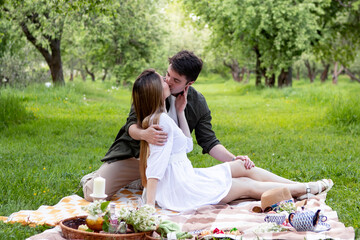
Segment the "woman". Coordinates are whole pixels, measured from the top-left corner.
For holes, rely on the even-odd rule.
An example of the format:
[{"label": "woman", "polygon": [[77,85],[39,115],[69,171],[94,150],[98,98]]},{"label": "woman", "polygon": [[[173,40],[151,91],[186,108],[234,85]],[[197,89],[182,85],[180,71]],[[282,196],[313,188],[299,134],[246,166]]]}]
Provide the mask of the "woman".
[{"label": "woman", "polygon": [[207,168],[193,168],[186,154],[192,150],[193,144],[189,129],[184,112],[187,95],[187,87],[182,95],[177,96],[176,103],[176,109],[179,126],[166,114],[165,105],[165,100],[170,94],[169,87],[160,75],[151,69],[144,71],[134,82],[132,95],[134,108],[140,125],[145,129],[152,124],[159,124],[168,135],[168,140],[164,146],[148,145],[146,141],[141,141],[140,160],[140,172],[142,183],[146,189],[146,203],[152,205],[156,202],[160,207],[177,211],[183,211],[210,204],[225,203],[241,198],[251,198],[260,199],[262,193],[270,189],[278,187],[288,187],[293,197],[307,198],[316,193],[329,190],[333,185],[331,180],[324,180],[304,184],[291,181],[257,167],[244,171],[244,165],[250,163],[239,160],[228,162]]}]

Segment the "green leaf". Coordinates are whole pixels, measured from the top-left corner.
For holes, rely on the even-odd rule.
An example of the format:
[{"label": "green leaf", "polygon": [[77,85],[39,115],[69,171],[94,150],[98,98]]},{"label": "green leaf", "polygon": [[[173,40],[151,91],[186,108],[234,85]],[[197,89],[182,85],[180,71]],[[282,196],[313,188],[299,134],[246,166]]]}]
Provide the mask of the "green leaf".
[{"label": "green leaf", "polygon": [[106,212],[108,206],[110,202],[111,201],[108,201],[101,203],[101,210],[102,212]]},{"label": "green leaf", "polygon": [[108,211],[103,217],[104,221],[102,227],[103,231],[108,232],[109,232],[109,220],[110,214]]}]

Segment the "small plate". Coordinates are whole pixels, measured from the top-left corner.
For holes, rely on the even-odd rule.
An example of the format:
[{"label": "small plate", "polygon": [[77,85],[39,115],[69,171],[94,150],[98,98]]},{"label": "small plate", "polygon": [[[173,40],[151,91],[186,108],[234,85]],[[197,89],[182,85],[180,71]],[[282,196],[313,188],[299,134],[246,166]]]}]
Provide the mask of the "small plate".
[{"label": "small plate", "polygon": [[220,239],[224,239],[241,240],[242,238],[242,236],[241,235],[237,235],[236,237],[236,235],[220,234],[213,234],[211,235],[207,235],[202,238],[202,239],[207,240]]},{"label": "small plate", "polygon": [[328,223],[321,222],[320,221],[316,227],[315,227],[313,231],[315,232],[319,232],[326,231],[330,230],[331,227],[330,226]]}]

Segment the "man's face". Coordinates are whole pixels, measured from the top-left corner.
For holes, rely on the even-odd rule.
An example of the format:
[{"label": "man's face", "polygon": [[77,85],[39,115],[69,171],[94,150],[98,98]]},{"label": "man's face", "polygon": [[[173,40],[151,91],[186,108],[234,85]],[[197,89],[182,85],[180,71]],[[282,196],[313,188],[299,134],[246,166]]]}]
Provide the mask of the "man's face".
[{"label": "man's face", "polygon": [[195,82],[187,82],[185,75],[179,75],[177,72],[172,69],[171,64],[170,64],[167,71],[166,76],[166,81],[169,86],[171,94],[176,96],[178,94],[184,91],[184,90],[186,86],[190,86],[190,85]]}]

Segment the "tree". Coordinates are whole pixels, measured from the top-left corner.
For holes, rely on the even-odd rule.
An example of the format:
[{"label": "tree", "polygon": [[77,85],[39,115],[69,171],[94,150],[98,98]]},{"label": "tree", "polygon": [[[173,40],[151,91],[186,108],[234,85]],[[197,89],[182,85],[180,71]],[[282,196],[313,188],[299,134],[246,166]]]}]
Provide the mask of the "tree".
[{"label": "tree", "polygon": [[319,31],[319,38],[312,42],[312,50],[317,59],[322,61],[324,66],[324,71],[320,80],[324,81],[330,64],[333,64],[332,82],[336,85],[337,81],[338,75],[344,71],[354,60],[358,51],[360,42],[359,36],[360,34],[360,1],[347,1],[338,0],[330,2],[332,3],[323,9],[328,14],[322,15],[319,19],[319,23],[322,27]]},{"label": "tree", "polygon": [[97,0],[89,2],[84,0],[77,1],[59,0],[55,1],[33,0],[9,0],[4,3],[3,9],[7,18],[20,27],[29,42],[31,42],[44,58],[49,67],[54,84],[59,85],[65,85],[61,56],[61,42],[65,21],[68,14],[84,7],[90,11],[95,11],[103,5],[99,3],[106,2],[106,1]]},{"label": "tree", "polygon": [[[261,84],[261,76],[264,76],[266,85],[274,86],[275,73],[282,72],[282,77],[289,74],[289,68],[298,57],[310,47],[312,41],[319,37],[318,30],[322,27],[318,25],[318,20],[321,15],[326,14],[322,9],[330,4],[330,0],[324,1],[297,1],[277,0],[273,1],[267,0],[257,0],[239,1],[231,0],[227,1],[185,0],[187,10],[198,16],[212,28],[214,34],[218,35],[218,39],[232,39],[236,43],[254,51],[256,56],[256,85]],[[228,44],[229,48],[234,45]],[[290,84],[286,82],[285,85]]]},{"label": "tree", "polygon": [[44,71],[42,71],[41,67],[33,68],[35,61],[38,57],[37,54],[29,50],[30,45],[22,34],[21,30],[17,27],[14,26],[8,21],[4,18],[0,18],[0,85],[24,86],[31,82],[32,77],[38,81],[42,81],[46,77]]},{"label": "tree", "polygon": [[[69,30],[64,42],[65,45],[71,47],[71,51],[66,51],[66,61],[74,62],[95,81],[101,72],[103,80],[109,74],[114,75],[118,81],[127,84],[129,78],[138,74],[140,70],[148,66],[153,68],[152,64],[155,58],[158,57],[157,52],[162,48],[164,31],[163,19],[164,15],[159,13],[163,2],[159,1],[146,0],[142,1],[122,0],[114,0],[104,15],[100,12],[92,12],[88,14],[79,14],[82,16],[73,16],[71,21],[74,26]],[[71,39],[71,32],[76,31],[76,36]]]}]

